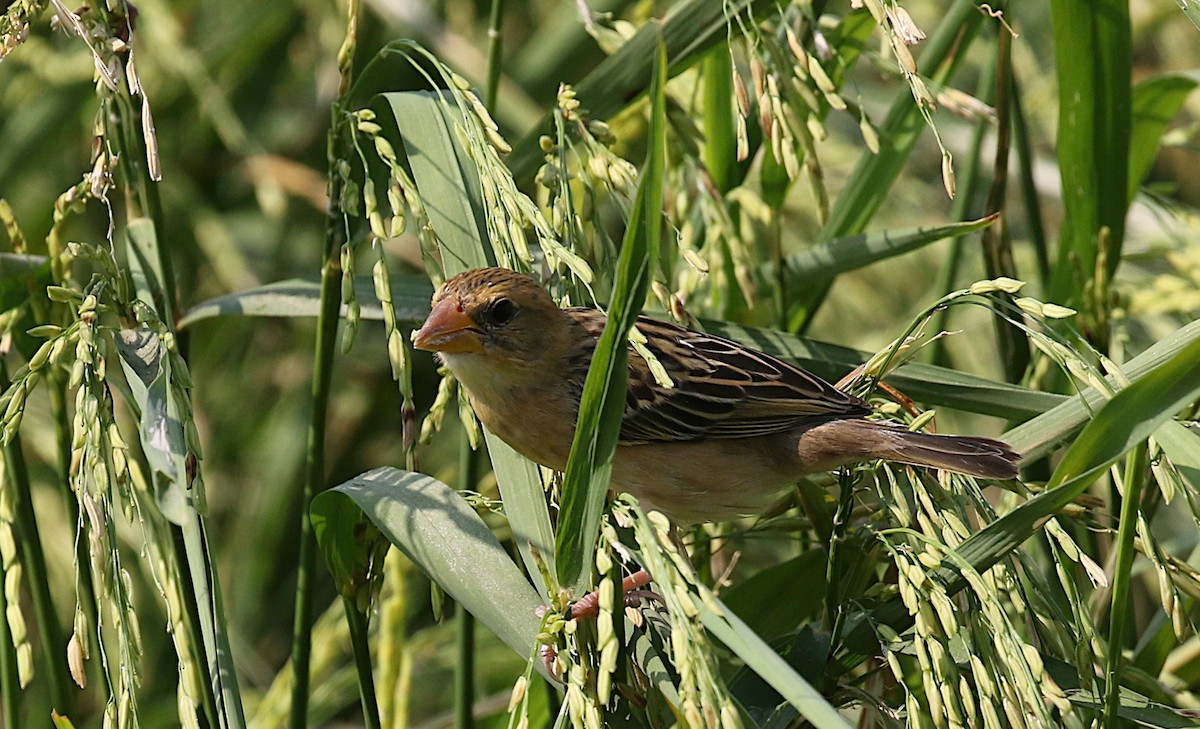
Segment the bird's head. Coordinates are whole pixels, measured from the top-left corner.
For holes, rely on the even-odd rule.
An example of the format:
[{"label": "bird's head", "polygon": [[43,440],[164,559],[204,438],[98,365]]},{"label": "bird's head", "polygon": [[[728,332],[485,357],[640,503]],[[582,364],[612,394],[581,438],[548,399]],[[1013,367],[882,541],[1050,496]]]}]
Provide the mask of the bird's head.
[{"label": "bird's head", "polygon": [[453,370],[455,361],[476,359],[468,355],[480,355],[494,366],[506,363],[526,368],[556,354],[558,349],[569,346],[570,321],[541,286],[529,276],[504,268],[482,268],[463,272],[446,281],[434,296],[432,312],[414,338],[414,346],[419,349],[439,352]]}]

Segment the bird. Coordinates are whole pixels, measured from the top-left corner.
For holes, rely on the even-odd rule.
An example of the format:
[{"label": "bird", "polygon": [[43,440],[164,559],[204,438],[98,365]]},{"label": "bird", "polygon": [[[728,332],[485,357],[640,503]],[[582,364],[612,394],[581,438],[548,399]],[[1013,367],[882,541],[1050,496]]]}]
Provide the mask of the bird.
[{"label": "bird", "polygon": [[[760,514],[782,490],[805,476],[861,462],[883,460],[1000,480],[1017,477],[1019,457],[1008,444],[992,438],[921,433],[872,416],[875,408],[863,400],[798,367],[734,341],[642,315],[636,322],[647,348],[666,371],[671,385],[657,381],[646,360],[630,346],[624,414],[611,471],[610,490],[632,494],[644,508],[660,511],[679,527]],[[465,390],[482,425],[523,456],[558,472],[566,469],[588,369],[607,316],[593,307],[560,308],[535,278],[506,268],[477,268],[448,278],[433,296],[431,313],[412,339],[417,349],[435,352]]]}]

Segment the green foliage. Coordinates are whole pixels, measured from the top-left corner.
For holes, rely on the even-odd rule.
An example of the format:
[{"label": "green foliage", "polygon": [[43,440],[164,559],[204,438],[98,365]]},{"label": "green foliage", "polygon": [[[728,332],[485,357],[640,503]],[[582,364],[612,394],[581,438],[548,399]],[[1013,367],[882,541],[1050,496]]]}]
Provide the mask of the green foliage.
[{"label": "green foliage", "polygon": [[555,553],[558,560],[558,582],[579,594],[591,584],[590,574],[596,540],[625,409],[626,377],[630,330],[635,327],[652,280],[652,263],[658,259],[662,222],[663,190],[666,160],[666,51],[661,42],[657,48],[654,78],[651,87],[649,150],[619,254],[613,292],[609,303],[608,318],[595,350],[581,398],[578,424],[563,482],[560,518]]},{"label": "green foliage", "polygon": [[[692,0],[644,5],[608,0],[569,20],[540,0],[442,4],[399,22],[383,4],[193,3],[67,4],[17,0],[0,16],[0,220],[10,245],[0,253],[0,569],[0,703],[6,728],[52,719],[56,726],[300,726],[359,720],[375,726],[467,724],[473,709],[483,725],[670,726],[1194,726],[1200,682],[1193,651],[1200,511],[1200,340],[1195,167],[1196,7],[1147,8],[1121,0],[1055,0],[1047,6],[878,0],[849,4]],[[767,350],[867,396],[892,420],[946,431],[997,432],[1025,457],[1022,481],[999,485],[874,463],[806,478],[764,513],[683,534],[627,498],[605,499],[622,406],[626,336],[642,309]],[[611,322],[598,346],[566,480],[537,467],[480,427],[454,381],[406,342],[445,277],[486,264],[532,272],[563,305],[603,305]],[[1003,165],[1010,125],[1023,170],[1020,204],[1000,193],[1007,171],[979,163],[994,129]],[[1012,248],[1014,280],[984,272],[976,231]],[[1032,359],[1012,368],[981,328],[992,317]],[[622,579],[646,567],[655,596],[626,609]],[[481,479],[458,452],[462,442],[486,449],[492,472]],[[487,629],[440,623],[450,600]],[[568,603],[596,589],[595,619],[576,618]]]}]

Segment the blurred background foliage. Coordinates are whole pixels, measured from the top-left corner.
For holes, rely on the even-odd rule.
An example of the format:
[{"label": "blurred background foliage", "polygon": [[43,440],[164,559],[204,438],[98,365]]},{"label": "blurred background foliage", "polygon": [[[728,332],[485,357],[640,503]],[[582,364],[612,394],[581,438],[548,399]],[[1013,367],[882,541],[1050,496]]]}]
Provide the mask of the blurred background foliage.
[{"label": "blurred background foliage", "polygon": [[[316,279],[325,245],[326,137],[340,78],[335,61],[345,33],[345,9],[330,1],[235,3],[224,0],[140,0],[136,5],[136,64],[153,113],[161,157],[164,246],[174,261],[181,309],[227,293],[290,278]],[[189,330],[195,418],[204,445],[211,551],[223,583],[227,617],[248,712],[255,726],[280,726],[286,716],[286,695],[272,689],[289,656],[303,472],[315,325],[307,319],[227,317],[200,322]],[[50,10],[35,17],[26,40],[0,63],[0,191],[35,254],[53,223],[53,201],[91,168],[97,101],[92,55],[77,39],[53,27]],[[1200,96],[1191,96],[1160,138],[1161,148],[1128,216],[1123,258],[1108,302],[1113,359],[1123,361],[1200,315],[1200,178],[1196,172]],[[994,42],[973,44],[951,88],[935,88],[939,137],[962,164],[982,128],[982,184],[945,195],[939,146],[925,133],[869,226],[871,230],[908,228],[982,217],[994,142],[988,83],[994,83]],[[955,279],[938,275],[957,242],[943,241],[842,275],[804,333],[814,338],[873,352],[896,337],[911,319],[950,289],[987,276],[976,239],[968,237]],[[560,83],[580,80],[606,56],[581,19],[584,3],[507,0],[503,15],[503,76],[493,114],[508,140],[522,139],[553,104]],[[368,321],[352,354],[337,359],[328,422],[328,482],[337,483],[378,465],[402,462],[400,396],[391,379],[382,327]],[[1052,242],[1063,218],[1055,139],[1058,117],[1054,28],[1048,3],[1018,3],[1004,17],[1018,34],[1011,47],[1040,218]],[[364,0],[354,64],[361,66],[390,39],[414,38],[478,87],[485,82],[488,5],[480,0]],[[50,409],[41,392],[34,394],[22,430],[50,583],[61,625],[72,624],[75,530],[59,488]],[[414,727],[448,726],[449,678],[454,661],[452,627],[433,615],[425,579],[411,570],[405,604],[411,687],[406,709]],[[1168,0],[1131,1],[1133,82],[1159,73],[1200,70],[1199,30]],[[169,639],[159,628],[166,620],[147,571],[129,559],[145,650],[140,697],[143,727],[175,724],[176,659]],[[344,628],[337,610],[316,629],[312,710],[316,722],[360,721]],[[906,84],[876,32],[842,87],[842,95],[878,125]],[[941,362],[994,379],[1006,378],[985,310],[957,313],[948,326],[969,333],[948,339]],[[503,717],[509,688],[524,662],[482,630],[477,664],[478,714]],[[865,148],[857,117],[835,112],[824,122],[830,136],[818,146],[824,184],[835,199]],[[821,235],[822,221],[810,186],[797,184],[774,220],[783,256],[803,249]],[[1008,212],[1017,272],[1045,299],[1034,235],[1016,179],[1011,179]],[[603,18],[602,39],[664,13],[668,3],[599,0],[589,11]],[[447,432],[419,450],[421,469],[453,484],[458,472],[457,423],[448,417]],[[644,156],[644,106],[610,119],[620,155],[635,161]],[[771,305],[708,307],[701,298],[691,313],[733,317],[745,323],[774,326],[781,318]],[[21,695],[21,719],[5,716],[10,726],[41,725],[53,702],[41,678]],[[67,221],[62,238],[102,244],[108,222],[101,205]],[[410,234],[387,242],[393,274],[424,271],[416,237]],[[433,361],[419,356],[413,363],[417,409],[428,409],[437,387]],[[911,0],[903,4],[919,29],[936,28],[948,2]],[[685,120],[700,87],[693,73],[672,84],[673,113]],[[74,692],[76,726],[98,726],[103,708],[92,693]],[[947,411],[941,429],[998,432],[1002,424]],[[734,581],[770,562],[777,549],[749,544]],[[315,600],[319,611],[336,603],[332,583],[322,577]],[[126,523],[120,532],[134,557],[141,537]],[[812,3],[832,13],[848,14],[848,3]],[[988,17],[984,33],[994,39],[999,22]],[[495,495],[486,477],[479,490]]]}]

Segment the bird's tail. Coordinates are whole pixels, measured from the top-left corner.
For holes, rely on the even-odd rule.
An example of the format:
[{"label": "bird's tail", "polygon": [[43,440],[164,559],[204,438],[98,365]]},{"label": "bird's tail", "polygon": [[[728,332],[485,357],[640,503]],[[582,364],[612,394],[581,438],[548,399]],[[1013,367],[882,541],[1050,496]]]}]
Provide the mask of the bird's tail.
[{"label": "bird's tail", "polygon": [[905,429],[882,425],[875,425],[874,430],[881,438],[883,450],[877,457],[902,463],[951,471],[983,478],[1006,480],[1017,477],[1020,457],[1006,442],[984,437],[937,435],[910,431]]},{"label": "bird's tail", "polygon": [[1020,457],[1008,444],[998,440],[982,437],[939,435],[915,432],[883,422],[861,419],[845,419],[831,421],[811,429],[800,438],[800,456],[810,471],[863,460],[879,459],[955,472],[983,478],[1006,480],[1017,477]]}]

